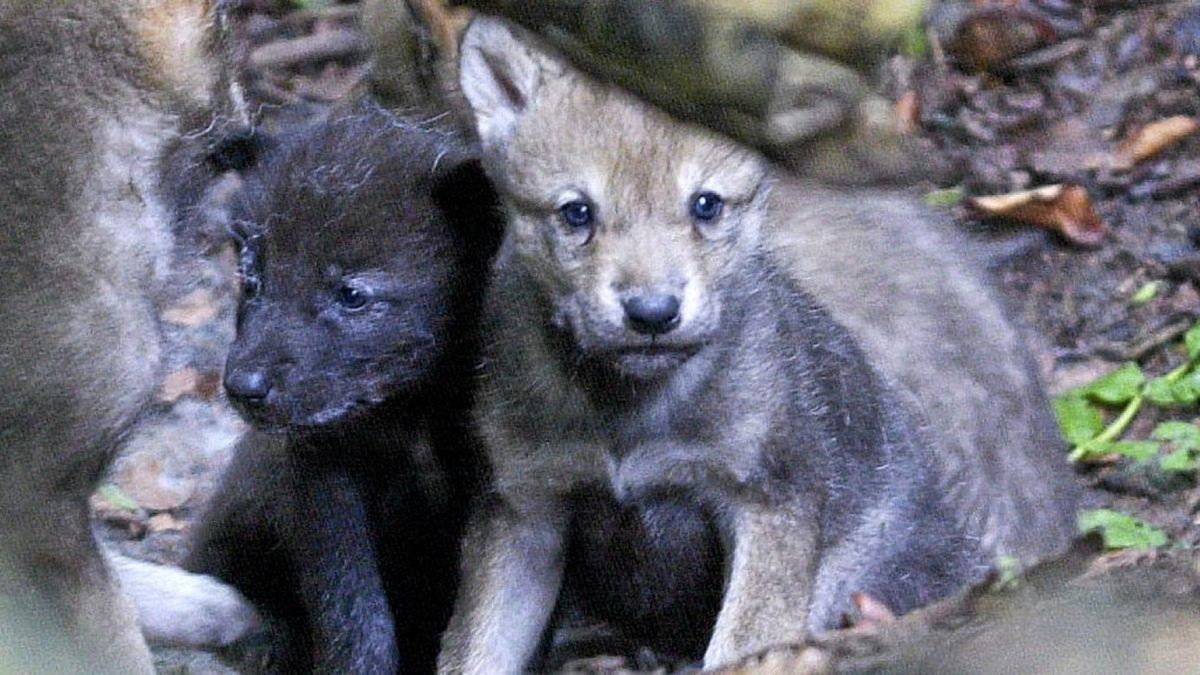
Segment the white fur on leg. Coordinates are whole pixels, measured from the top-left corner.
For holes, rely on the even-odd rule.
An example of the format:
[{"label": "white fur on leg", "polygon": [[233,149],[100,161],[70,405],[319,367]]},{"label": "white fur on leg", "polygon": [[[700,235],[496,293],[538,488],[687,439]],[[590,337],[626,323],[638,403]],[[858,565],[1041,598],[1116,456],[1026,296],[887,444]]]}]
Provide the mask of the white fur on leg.
[{"label": "white fur on leg", "polygon": [[254,608],[238,591],[210,576],[186,572],[180,568],[135,560],[107,551],[106,557],[125,594],[136,607],[139,625],[147,641],[159,645],[204,648],[222,647],[242,639],[259,627],[260,620]]}]

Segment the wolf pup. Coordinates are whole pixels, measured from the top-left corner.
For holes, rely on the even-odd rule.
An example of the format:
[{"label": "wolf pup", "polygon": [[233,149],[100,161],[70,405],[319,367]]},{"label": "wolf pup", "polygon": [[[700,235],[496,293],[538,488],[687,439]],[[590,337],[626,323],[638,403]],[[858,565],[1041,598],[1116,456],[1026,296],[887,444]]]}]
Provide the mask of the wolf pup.
[{"label": "wolf pup", "polygon": [[1026,566],[1063,551],[1075,535],[1075,515],[1080,493],[1027,342],[984,273],[987,266],[968,236],[946,217],[933,214],[917,200],[896,191],[865,188],[843,191],[785,177],[777,182],[771,192],[769,248],[794,279],[817,299],[858,342],[873,365],[893,382],[916,413],[932,450],[941,487],[968,535],[979,539],[990,560],[1008,555]]},{"label": "wolf pup", "polygon": [[0,248],[0,488],[0,623],[21,615],[39,620],[30,642],[19,627],[0,626],[0,650],[9,666],[26,670],[83,668],[90,672],[151,673],[151,659],[127,600],[121,595],[89,528],[87,500],[132,425],[149,403],[160,376],[161,344],[156,320],[164,278],[170,267],[175,232],[188,227],[231,156],[249,162],[250,155],[226,150],[248,142],[243,106],[227,71],[224,18],[212,0],[76,1],[46,3],[12,2],[0,9]]},{"label": "wolf pup", "polygon": [[395,116],[367,101],[345,114],[279,142],[248,177],[244,199],[233,215],[242,230],[242,290],[237,337],[226,362],[225,387],[231,401],[256,428],[243,442],[198,531],[186,568],[211,573],[236,585],[270,617],[285,624],[275,666],[281,672],[382,673],[431,671],[454,598],[462,519],[479,470],[464,432],[475,359],[473,327],[490,258],[502,229],[495,197],[480,167],[453,137]]},{"label": "wolf pup", "polygon": [[483,370],[475,415],[493,470],[493,491],[472,514],[464,546],[463,583],[439,661],[440,672],[519,672],[530,662],[559,594],[571,529],[579,518],[576,495],[597,490],[622,503],[664,493],[683,495],[692,510],[715,523],[724,546],[725,590],[703,659],[707,668],[840,624],[856,591],[870,594],[901,613],[947,593],[979,573],[973,544],[960,534],[940,502],[932,474],[903,410],[842,329],[761,253],[759,241],[768,200],[760,158],[710,133],[676,124],[615,90],[599,87],[514,35],[501,23],[483,18],[469,28],[462,51],[462,89],[475,110],[487,170],[496,182],[510,218],[485,305]]}]

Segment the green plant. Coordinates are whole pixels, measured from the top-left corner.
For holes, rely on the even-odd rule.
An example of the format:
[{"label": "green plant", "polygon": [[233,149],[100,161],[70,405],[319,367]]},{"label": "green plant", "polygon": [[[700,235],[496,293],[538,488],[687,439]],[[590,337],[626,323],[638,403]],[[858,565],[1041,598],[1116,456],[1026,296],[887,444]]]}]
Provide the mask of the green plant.
[{"label": "green plant", "polygon": [[[1186,361],[1162,377],[1148,379],[1136,363],[1127,363],[1093,382],[1055,397],[1054,408],[1063,436],[1074,446],[1069,456],[1072,461],[1083,461],[1113,454],[1129,456],[1138,462],[1158,457],[1162,469],[1168,471],[1195,471],[1200,468],[1200,427],[1184,422],[1166,422],[1158,426],[1148,440],[1118,440],[1147,402],[1162,407],[1190,406],[1200,399],[1200,321],[1187,331],[1183,341],[1187,356]],[[1102,406],[1122,406],[1114,419],[1106,424]],[[1165,443],[1173,450],[1164,456],[1161,452]]]},{"label": "green plant", "polygon": [[1107,509],[1081,510],[1077,516],[1077,526],[1080,533],[1099,532],[1106,549],[1150,549],[1164,546],[1168,541],[1165,533],[1130,515]]}]

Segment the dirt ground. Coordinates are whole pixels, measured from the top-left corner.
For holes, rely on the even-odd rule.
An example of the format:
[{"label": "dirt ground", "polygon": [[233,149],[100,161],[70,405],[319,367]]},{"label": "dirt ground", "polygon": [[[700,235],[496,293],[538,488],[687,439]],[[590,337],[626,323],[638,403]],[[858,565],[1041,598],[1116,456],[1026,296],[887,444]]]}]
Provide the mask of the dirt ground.
[{"label": "dirt ground", "polygon": [[[1185,360],[1178,339],[1200,316],[1200,132],[1172,141],[1152,156],[1121,162],[1123,144],[1149,124],[1179,115],[1200,120],[1200,4],[1193,2],[1041,1],[947,2],[938,5],[920,47],[894,57],[880,67],[881,90],[897,104],[897,113],[933,151],[935,170],[920,191],[955,190],[941,201],[963,224],[991,239],[995,272],[1036,334],[1034,347],[1050,388],[1055,394],[1087,382],[1127,361],[1136,361],[1150,375],[1162,375]],[[1126,458],[1081,466],[1079,481],[1088,487],[1093,504],[1131,513],[1167,533],[1169,545],[1152,551],[1101,552],[1093,540],[1002,593],[972,592],[898,620],[868,616],[857,627],[751,663],[745,672],[789,672],[857,669],[912,672],[1088,671],[1179,672],[1200,670],[1200,491],[1193,475],[1162,475]],[[162,314],[164,331],[174,347],[157,414],[145,424],[114,469],[111,484],[94,501],[101,535],[129,555],[174,564],[185,552],[187,531],[207,499],[244,426],[224,403],[219,380],[224,347],[232,335],[234,259],[230,246],[208,232],[189,239],[177,277],[178,302]],[[243,0],[238,24],[248,52],[247,88],[268,125],[281,130],[320,114],[338,101],[361,92],[367,67],[354,2],[298,11],[283,0]],[[1072,238],[1011,219],[984,219],[965,197],[1001,194],[1056,184],[1080,185],[1097,218],[1089,235]],[[1144,439],[1161,419],[1200,422],[1200,411],[1194,406],[1144,409],[1125,434]],[[213,656],[161,650],[159,666],[166,672],[231,672]],[[652,655],[575,664],[595,673],[662,668]],[[1068,232],[1089,217],[1067,218]]]}]

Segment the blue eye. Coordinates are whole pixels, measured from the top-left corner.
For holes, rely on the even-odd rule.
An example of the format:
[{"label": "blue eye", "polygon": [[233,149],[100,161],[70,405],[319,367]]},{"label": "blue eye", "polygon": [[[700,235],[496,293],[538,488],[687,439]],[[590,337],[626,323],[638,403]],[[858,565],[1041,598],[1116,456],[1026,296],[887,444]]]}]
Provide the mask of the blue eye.
[{"label": "blue eye", "polygon": [[562,220],[570,227],[574,229],[590,228],[594,222],[594,209],[589,202],[581,200],[575,200],[562,205],[559,210]]},{"label": "blue eye", "polygon": [[337,293],[337,302],[344,308],[348,310],[357,310],[365,307],[369,300],[369,295],[367,292],[349,285],[345,285],[340,288]]},{"label": "blue eye", "polygon": [[716,193],[710,191],[706,191],[698,194],[694,197],[690,209],[691,215],[698,220],[705,221],[711,221],[720,216],[723,208],[723,199]]}]

